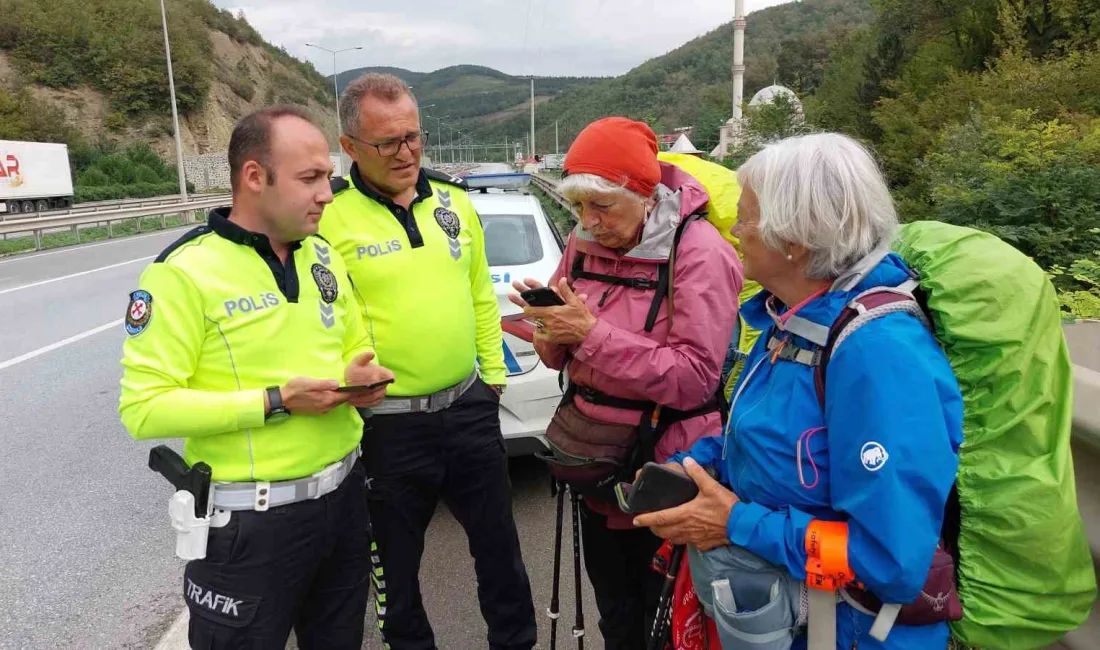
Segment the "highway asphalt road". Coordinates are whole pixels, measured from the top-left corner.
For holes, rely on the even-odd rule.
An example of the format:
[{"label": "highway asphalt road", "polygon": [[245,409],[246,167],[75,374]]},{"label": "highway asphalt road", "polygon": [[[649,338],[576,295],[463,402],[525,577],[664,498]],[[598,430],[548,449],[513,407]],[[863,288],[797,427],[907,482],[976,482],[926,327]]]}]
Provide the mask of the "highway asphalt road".
[{"label": "highway asphalt road", "polygon": [[[171,487],[146,467],[148,449],[157,443],[132,441],[117,419],[120,350],[125,334],[120,320],[141,271],[163,248],[186,230],[178,230],[0,259],[0,644],[0,648],[154,648],[182,611],[182,562],[174,556],[174,536],[166,516]],[[462,530],[442,505],[430,527],[421,577],[426,604],[441,650],[486,647],[485,627],[478,608],[472,564]],[[544,467],[527,458],[512,464],[515,510],[533,588],[540,629],[540,648],[549,648],[549,622],[544,612],[550,599],[555,511]],[[567,517],[563,542],[562,617],[559,623],[559,648],[576,647],[571,635],[574,609],[570,526]],[[596,610],[586,578],[585,583],[586,648],[600,648]],[[369,614],[365,648],[382,648],[373,619]]]}]

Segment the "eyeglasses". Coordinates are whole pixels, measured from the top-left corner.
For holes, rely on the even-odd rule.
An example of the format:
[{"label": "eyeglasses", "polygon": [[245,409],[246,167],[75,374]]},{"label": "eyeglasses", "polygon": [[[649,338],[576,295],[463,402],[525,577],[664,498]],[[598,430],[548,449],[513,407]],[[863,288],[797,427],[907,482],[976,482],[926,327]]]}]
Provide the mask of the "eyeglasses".
[{"label": "eyeglasses", "polygon": [[349,138],[362,144],[374,147],[382,157],[392,157],[398,154],[403,143],[412,152],[417,151],[421,149],[425,140],[425,136],[423,132],[419,132],[402,138],[394,139],[379,143],[374,143],[368,142],[350,134],[345,134]]}]

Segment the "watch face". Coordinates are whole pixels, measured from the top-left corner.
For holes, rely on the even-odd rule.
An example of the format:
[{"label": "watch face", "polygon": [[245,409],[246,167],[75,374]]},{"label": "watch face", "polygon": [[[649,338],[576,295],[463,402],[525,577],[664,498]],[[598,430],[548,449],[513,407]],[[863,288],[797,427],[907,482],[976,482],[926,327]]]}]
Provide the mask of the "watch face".
[{"label": "watch face", "polygon": [[270,413],[266,419],[266,424],[276,424],[284,421],[289,418],[290,414],[284,410],[277,410]]}]

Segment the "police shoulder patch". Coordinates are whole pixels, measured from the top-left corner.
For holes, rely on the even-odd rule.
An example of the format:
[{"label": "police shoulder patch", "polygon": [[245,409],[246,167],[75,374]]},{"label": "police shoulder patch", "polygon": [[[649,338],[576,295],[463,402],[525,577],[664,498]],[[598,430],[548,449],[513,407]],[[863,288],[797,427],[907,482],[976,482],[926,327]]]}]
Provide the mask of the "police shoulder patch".
[{"label": "police shoulder patch", "polygon": [[426,176],[431,180],[452,185],[460,188],[468,191],[469,187],[465,180],[447,173],[432,169],[425,168],[424,171]]},{"label": "police shoulder patch", "polygon": [[335,195],[351,186],[347,178],[341,177],[334,177],[330,179],[330,185],[331,191]]},{"label": "police shoulder patch", "polygon": [[152,317],[153,298],[149,292],[142,290],[136,290],[131,293],[126,315],[124,321],[125,329],[130,336],[136,336],[146,329]]},{"label": "police shoulder patch", "polygon": [[332,304],[337,299],[338,293],[338,287],[335,275],[325,266],[316,262],[311,268],[311,272],[321,294],[323,301]]}]

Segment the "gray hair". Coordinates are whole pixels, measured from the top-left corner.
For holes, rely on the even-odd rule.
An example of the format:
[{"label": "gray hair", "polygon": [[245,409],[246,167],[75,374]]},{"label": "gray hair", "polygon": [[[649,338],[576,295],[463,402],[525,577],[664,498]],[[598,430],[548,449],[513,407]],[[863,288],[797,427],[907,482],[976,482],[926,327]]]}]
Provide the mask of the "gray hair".
[{"label": "gray hair", "polygon": [[645,197],[625,187],[627,180],[625,176],[621,184],[616,184],[598,175],[587,173],[580,173],[567,176],[560,181],[556,189],[558,193],[572,203],[594,193],[619,193],[640,200],[644,200],[650,197]]},{"label": "gray hair", "polygon": [[890,244],[898,226],[894,204],[881,170],[868,149],[850,137],[834,133],[821,133],[788,138],[767,146],[744,163],[738,170],[738,179],[742,187],[750,187],[758,198],[760,209],[759,233],[764,244],[774,250],[782,250],[784,243],[800,244],[811,252],[807,275],[819,279],[834,279],[882,244]]},{"label": "gray hair", "polygon": [[341,128],[345,134],[355,134],[360,129],[360,106],[363,99],[369,96],[383,101],[392,102],[399,100],[403,96],[407,96],[416,101],[411,89],[404,81],[392,74],[368,73],[357,78],[346,86],[339,100],[339,107],[341,115]]}]

